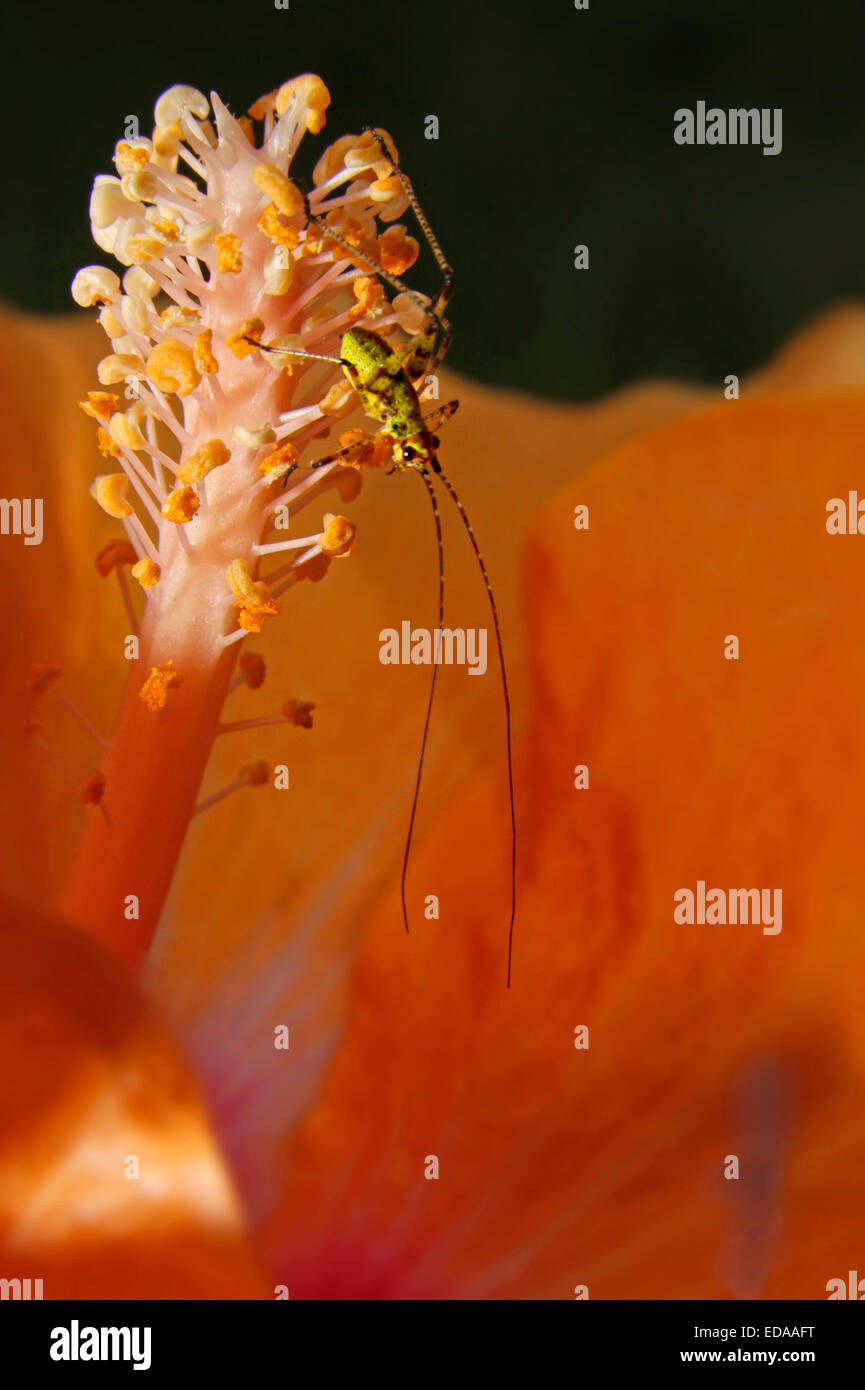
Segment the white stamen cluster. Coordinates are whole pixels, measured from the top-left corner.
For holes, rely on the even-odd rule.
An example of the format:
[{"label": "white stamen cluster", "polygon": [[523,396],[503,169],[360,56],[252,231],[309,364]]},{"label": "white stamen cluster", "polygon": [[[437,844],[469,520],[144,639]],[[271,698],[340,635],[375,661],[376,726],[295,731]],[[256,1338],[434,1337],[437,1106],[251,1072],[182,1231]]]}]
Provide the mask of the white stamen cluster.
[{"label": "white stamen cluster", "polygon": [[[338,356],[341,333],[358,323],[386,334],[418,310],[413,302],[388,304],[370,261],[402,271],[417,247],[397,225],[379,234],[376,219],[393,223],[407,203],[382,146],[372,135],[341,137],[316,165],[308,205],[288,174],[304,132],[319,132],[330,96],[320,79],[307,74],[261,99],[250,112],[264,123],[262,142],[256,147],[251,120],[234,118],[220,100],[184,86],[170,88],[156,103],[153,136],[122,140],[115,149],[116,176],[96,177],[90,207],[94,241],[127,269],[122,278],[100,265],[79,270],[71,289],[77,304],[100,305],[99,318],[113,349],[99,364],[100,391],[81,404],[99,423],[100,448],[119,468],[96,479],[92,493],[109,514],[121,520],[139,561],[132,569],[157,615],[177,604],[192,580],[220,615],[209,627],[214,641],[234,640],[255,627],[255,615],[274,611],[266,584],[257,579],[259,557],[284,548],[291,561],[266,578],[286,586],[315,557],[347,553],[346,531],[326,515],[321,534],[298,542],[266,542],[275,511],[318,489],[332,466],[304,476],[286,493],[278,485],[309,443],[357,404],[352,389],[334,367],[259,350],[248,341]],[[363,263],[307,219],[307,209],[369,258]],[[225,622],[232,607],[241,609],[239,630],[229,634]]]}]

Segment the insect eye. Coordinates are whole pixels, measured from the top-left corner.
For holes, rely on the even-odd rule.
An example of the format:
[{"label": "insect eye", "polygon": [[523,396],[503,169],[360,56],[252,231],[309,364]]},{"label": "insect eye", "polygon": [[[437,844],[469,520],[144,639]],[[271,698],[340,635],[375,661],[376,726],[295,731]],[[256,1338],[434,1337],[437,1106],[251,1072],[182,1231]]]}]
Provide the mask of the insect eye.
[{"label": "insect eye", "polygon": [[413,446],[407,444],[402,450],[403,458],[410,461],[415,458],[416,452]]}]

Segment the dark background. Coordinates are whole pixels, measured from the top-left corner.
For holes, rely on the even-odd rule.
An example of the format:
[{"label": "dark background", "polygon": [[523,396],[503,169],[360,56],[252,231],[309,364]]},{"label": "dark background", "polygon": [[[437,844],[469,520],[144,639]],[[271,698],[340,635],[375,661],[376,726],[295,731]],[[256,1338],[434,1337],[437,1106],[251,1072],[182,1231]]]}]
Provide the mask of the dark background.
[{"label": "dark background", "polygon": [[[49,9],[29,2],[8,15],[3,88],[6,204],[1,224],[0,298],[31,310],[66,312],[70,279],[79,265],[108,260],[90,242],[87,203],[94,173],[112,172],[111,153],[130,112],[149,135],[155,96],[177,81],[217,91],[238,114],[259,94],[306,70],[321,73],[333,97],[324,134],[304,140],[299,165],[308,172],[326,142],[371,122],[389,128],[457,274],[451,365],[476,379],[561,398],[585,399],[651,374],[707,381],[754,368],[817,309],[865,291],[865,5],[782,0],[592,0],[589,11],[575,11],[572,0],[406,3],[293,0],[284,12],[268,0],[182,0],[159,6],[87,3]],[[673,111],[701,100],[722,107],[783,107],[783,151],[767,158],[758,147],[678,147],[673,140]],[[584,241],[590,248],[591,270],[573,269],[573,246]],[[424,116],[439,116],[440,140],[424,140]],[[422,262],[417,282],[435,288],[429,262]]]}]

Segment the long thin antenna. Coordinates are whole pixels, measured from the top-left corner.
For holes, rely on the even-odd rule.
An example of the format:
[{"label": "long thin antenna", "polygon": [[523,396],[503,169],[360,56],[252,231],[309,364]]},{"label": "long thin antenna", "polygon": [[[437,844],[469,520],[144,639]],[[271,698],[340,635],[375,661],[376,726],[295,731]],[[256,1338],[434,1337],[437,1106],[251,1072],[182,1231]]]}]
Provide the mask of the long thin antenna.
[{"label": "long thin antenna", "polygon": [[456,491],[436,459],[433,466],[457,508],[477,559],[486,589],[494,626],[501,672],[506,721],[507,763],[512,838],[511,869],[511,910],[508,942],[507,987],[510,988],[511,980],[516,899],[516,825],[512,751],[511,712],[503,645],[497,608],[487,570],[471,525],[462,503]]},{"label": "long thin antenna", "polygon": [[445,334],[449,326],[435,311],[424,295],[410,287],[398,276],[384,269],[380,262],[363,250],[349,242],[346,238],[313,212],[307,198],[307,215],[308,221],[318,227],[327,239],[334,241],[345,249],[349,259],[361,261],[371,269],[375,275],[384,280],[400,293],[404,293],[415,301],[439,332]]},{"label": "long thin antenna", "polygon": [[[438,650],[433,655],[432,673],[411,811],[404,852],[401,881],[401,900],[405,931],[409,932],[406,898],[406,880],[414,827],[419,797],[423,767],[432,712],[438,668]],[[435,525],[438,556],[439,589],[438,596],[438,640],[440,644],[444,620],[444,557],[441,522],[437,498],[429,477],[423,470],[417,470],[427,489],[431,503]]]}]

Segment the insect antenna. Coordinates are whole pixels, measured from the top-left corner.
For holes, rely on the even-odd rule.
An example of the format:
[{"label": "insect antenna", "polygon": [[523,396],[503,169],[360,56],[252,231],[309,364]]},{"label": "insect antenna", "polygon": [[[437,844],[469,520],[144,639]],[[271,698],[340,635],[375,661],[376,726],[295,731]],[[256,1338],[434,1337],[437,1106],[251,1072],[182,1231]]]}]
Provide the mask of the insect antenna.
[{"label": "insect antenna", "polygon": [[436,459],[433,465],[434,469],[458,510],[478,563],[486,590],[493,621],[501,673],[506,723],[507,764],[511,829],[511,907],[508,941],[507,986],[510,989],[511,981],[516,900],[516,825],[512,747],[511,710],[502,638],[497,607],[485,563],[465,509],[454,487]]},{"label": "insect antenna", "polygon": [[[431,679],[411,810],[404,851],[401,880],[401,900],[405,931],[409,932],[406,898],[406,879],[417,810],[424,762],[435,692],[438,669],[438,648],[433,658]],[[417,470],[427,489],[430,498],[435,526],[438,558],[438,644],[442,641],[441,635],[444,619],[444,555],[441,522],[436,494],[429,476],[421,468]]]},{"label": "insect antenna", "polygon": [[425,214],[408,176],[400,166],[393,143],[388,133],[380,128],[368,126],[364,129],[374,135],[384,149],[391,162],[394,173],[401,185],[443,277],[443,285],[435,305],[435,317],[439,318],[452,295],[454,284],[454,273],[442,250]]}]

